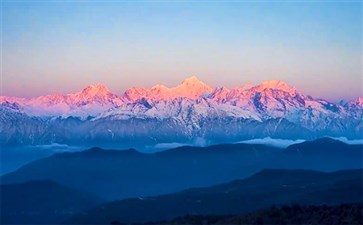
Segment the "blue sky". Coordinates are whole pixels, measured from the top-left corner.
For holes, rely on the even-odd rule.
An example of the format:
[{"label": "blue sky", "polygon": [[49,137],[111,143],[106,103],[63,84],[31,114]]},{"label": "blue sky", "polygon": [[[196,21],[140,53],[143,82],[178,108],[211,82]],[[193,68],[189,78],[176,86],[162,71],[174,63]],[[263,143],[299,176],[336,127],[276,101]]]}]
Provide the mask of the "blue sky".
[{"label": "blue sky", "polygon": [[195,75],[212,86],[226,86],[231,88],[248,83],[257,84],[265,80],[278,79],[283,80],[307,94],[332,100],[356,98],[363,95],[362,66],[362,2],[257,2],[176,2],[160,1],[156,2],[108,1],[80,1],[26,2],[2,1],[2,95],[26,96],[30,97],[54,92],[61,93],[75,92],[90,84],[103,83],[116,93],[122,93],[127,87],[138,86],[150,87],[158,83],[170,86],[176,85],[188,76]]}]

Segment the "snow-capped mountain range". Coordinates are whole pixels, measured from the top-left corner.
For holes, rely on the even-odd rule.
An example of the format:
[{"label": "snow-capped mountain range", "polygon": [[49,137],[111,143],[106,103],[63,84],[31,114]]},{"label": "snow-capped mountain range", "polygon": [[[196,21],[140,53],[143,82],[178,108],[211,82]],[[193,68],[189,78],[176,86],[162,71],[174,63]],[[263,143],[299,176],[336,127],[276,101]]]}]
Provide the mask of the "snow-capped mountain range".
[{"label": "snow-capped mountain range", "polygon": [[322,136],[342,136],[352,139],[363,139],[363,98],[359,98],[343,104],[337,104],[321,99],[312,97],[299,92],[297,88],[290,86],[282,81],[274,80],[264,82],[258,85],[245,85],[232,89],[223,87],[213,88],[193,76],[183,81],[180,85],[171,88],[161,85],[157,85],[149,89],[143,88],[130,88],[121,95],[114,94],[103,84],[91,85],[76,93],[64,95],[60,94],[48,95],[29,99],[4,96],[0,96],[0,141],[2,145],[13,144],[30,144],[34,145],[55,143],[89,145],[132,146],[151,145],[161,143],[194,143],[207,144],[238,141],[254,138],[271,137],[293,139],[310,139]]}]

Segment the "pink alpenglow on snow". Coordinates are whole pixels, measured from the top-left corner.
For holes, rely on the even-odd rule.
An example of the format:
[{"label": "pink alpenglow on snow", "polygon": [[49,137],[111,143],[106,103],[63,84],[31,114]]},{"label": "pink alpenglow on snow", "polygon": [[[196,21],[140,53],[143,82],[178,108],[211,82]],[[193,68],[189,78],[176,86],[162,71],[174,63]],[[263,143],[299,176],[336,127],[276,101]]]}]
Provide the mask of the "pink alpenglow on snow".
[{"label": "pink alpenglow on snow", "polygon": [[[125,140],[133,140],[138,137],[150,136],[149,145],[160,139],[174,142],[198,139],[201,135],[214,143],[216,140],[227,141],[236,141],[246,138],[273,136],[284,138],[308,138],[315,135],[342,137],[361,139],[363,128],[363,97],[347,102],[333,103],[320,98],[316,98],[301,92],[296,88],[278,80],[267,81],[257,85],[242,84],[235,88],[218,87],[214,88],[206,84],[194,76],[185,80],[175,87],[168,87],[159,84],[149,88],[131,88],[122,94],[117,94],[109,90],[106,86],[101,84],[91,85],[76,93],[47,95],[29,99],[0,96],[0,120],[13,122],[7,126],[13,127],[13,123],[20,123],[19,127],[28,124],[21,121],[28,121],[32,129],[29,135],[17,136],[22,143],[43,143],[44,137],[51,144],[56,136],[58,141],[68,143],[65,138],[70,138],[71,129],[82,131],[84,136],[74,133],[75,137],[86,138],[108,142],[118,138],[121,142]],[[151,134],[161,127],[165,127],[159,133]],[[175,131],[175,136],[164,136]],[[10,129],[14,135],[19,131]],[[79,122],[67,124],[67,121],[75,121]],[[37,133],[36,142],[32,137]],[[12,142],[11,138],[5,142]]]},{"label": "pink alpenglow on snow", "polygon": [[[219,87],[213,88],[201,81],[195,75],[186,79],[178,85],[170,88],[160,84],[156,85],[149,89],[141,87],[128,88],[123,94],[117,94],[110,91],[105,85],[101,84],[91,85],[76,93],[66,94],[54,94],[27,99],[8,96],[0,96],[0,103],[13,103],[18,105],[22,110],[30,115],[48,117],[59,116],[63,117],[76,116],[83,118],[90,116],[94,117],[113,109],[128,108],[127,104],[131,104],[140,101],[144,101],[150,103],[164,102],[169,103],[173,103],[175,99],[186,99],[187,102],[195,102],[200,105],[203,98],[207,103],[205,107],[213,108],[215,104],[220,109],[235,107],[232,111],[236,113],[240,112],[244,115],[251,114],[245,111],[251,112],[256,117],[260,118],[269,115],[273,117],[294,117],[295,120],[299,118],[298,114],[290,114],[299,110],[306,110],[307,107],[311,107],[318,113],[333,113],[326,109],[327,106],[335,107],[335,104],[329,102],[324,100],[314,99],[302,93],[299,93],[297,89],[279,80],[272,80],[264,82],[258,85],[243,84],[238,87],[231,89],[224,87]],[[359,108],[363,107],[363,97],[346,103],[346,108]],[[337,109],[341,108],[341,114],[344,114],[344,106],[336,105]],[[155,114],[154,109],[149,109],[149,115]],[[162,110],[161,105],[159,105],[158,111]]]},{"label": "pink alpenglow on snow", "polygon": [[193,76],[186,79],[179,85],[175,87],[169,88],[163,85],[158,84],[154,86],[150,89],[140,88],[131,88],[126,91],[125,94],[129,100],[133,101],[139,99],[144,98],[156,100],[168,100],[177,98],[181,97],[185,97],[191,99],[196,99],[203,95],[203,94],[207,94],[211,92],[212,88],[198,79],[197,77]]}]

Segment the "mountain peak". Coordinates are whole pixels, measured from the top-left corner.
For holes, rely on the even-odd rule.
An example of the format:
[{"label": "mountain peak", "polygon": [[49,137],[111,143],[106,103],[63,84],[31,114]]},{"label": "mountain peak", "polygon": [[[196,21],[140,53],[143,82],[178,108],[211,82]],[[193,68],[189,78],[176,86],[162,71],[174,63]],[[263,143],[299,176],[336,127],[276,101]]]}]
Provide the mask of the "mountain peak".
[{"label": "mountain peak", "polygon": [[201,89],[199,88],[205,89],[211,92],[212,88],[200,80],[195,76],[190,76],[192,77],[187,78],[178,86],[175,88],[184,87],[188,89]]},{"label": "mountain peak", "polygon": [[101,95],[105,95],[111,92],[109,90],[104,84],[99,83],[95,85],[90,85],[84,88],[81,92],[83,94],[89,96]]},{"label": "mountain peak", "polygon": [[358,97],[357,99],[357,103],[361,106],[363,106],[363,97]]},{"label": "mountain peak", "polygon": [[96,87],[94,88],[101,89],[107,89],[108,91],[108,89],[105,85],[101,83],[98,83],[92,86]]},{"label": "mountain peak", "polygon": [[193,99],[199,98],[201,96],[206,93],[210,93],[213,89],[209,86],[203,82],[199,80],[196,76],[191,76],[183,81],[180,85],[174,88],[172,88],[172,90],[176,96],[185,97],[187,97]]},{"label": "mountain peak", "polygon": [[347,105],[350,106],[354,106],[363,107],[363,97],[359,97],[353,100],[348,102]]},{"label": "mountain peak", "polygon": [[297,91],[298,90],[294,87],[289,86],[288,84],[283,81],[279,80],[268,80],[270,81],[266,81],[255,87],[255,89],[261,91],[266,89],[270,89],[281,90],[286,92],[293,93]]},{"label": "mountain peak", "polygon": [[275,88],[288,86],[288,84],[283,81],[279,80],[269,80],[264,82],[260,85],[262,85],[267,88]]},{"label": "mountain peak", "polygon": [[190,77],[185,79],[182,83],[182,84],[195,83],[203,83],[203,82],[199,80],[196,76],[194,76],[194,75]]}]

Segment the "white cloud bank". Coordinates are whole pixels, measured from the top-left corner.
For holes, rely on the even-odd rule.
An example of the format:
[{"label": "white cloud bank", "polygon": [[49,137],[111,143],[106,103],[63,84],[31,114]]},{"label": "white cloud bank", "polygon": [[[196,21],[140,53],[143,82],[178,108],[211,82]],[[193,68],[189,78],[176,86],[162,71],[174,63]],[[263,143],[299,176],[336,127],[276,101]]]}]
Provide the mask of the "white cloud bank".
[{"label": "white cloud bank", "polygon": [[279,148],[285,148],[291,145],[301,143],[307,140],[300,139],[296,140],[280,139],[274,139],[270,137],[265,137],[267,138],[246,140],[238,142],[238,143],[253,144],[262,144],[271,146]]},{"label": "white cloud bank", "polygon": [[351,145],[358,144],[363,144],[363,139],[360,139],[350,140],[345,137],[328,137],[342,142],[343,142],[347,144],[353,144]]}]

